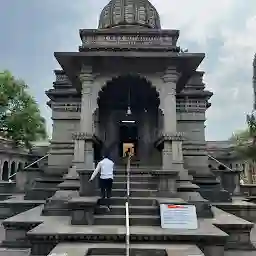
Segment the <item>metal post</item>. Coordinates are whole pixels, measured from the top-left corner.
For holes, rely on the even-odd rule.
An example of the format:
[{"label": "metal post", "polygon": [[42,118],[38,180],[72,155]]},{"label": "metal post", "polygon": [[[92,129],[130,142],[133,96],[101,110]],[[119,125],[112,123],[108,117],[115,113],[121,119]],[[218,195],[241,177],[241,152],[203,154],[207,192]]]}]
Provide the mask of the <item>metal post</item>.
[{"label": "metal post", "polygon": [[130,188],[130,157],[129,155],[127,162],[127,169],[126,167],[127,175],[127,196],[125,205],[126,213],[126,256],[129,256],[130,254],[130,231],[129,214],[129,206]]}]

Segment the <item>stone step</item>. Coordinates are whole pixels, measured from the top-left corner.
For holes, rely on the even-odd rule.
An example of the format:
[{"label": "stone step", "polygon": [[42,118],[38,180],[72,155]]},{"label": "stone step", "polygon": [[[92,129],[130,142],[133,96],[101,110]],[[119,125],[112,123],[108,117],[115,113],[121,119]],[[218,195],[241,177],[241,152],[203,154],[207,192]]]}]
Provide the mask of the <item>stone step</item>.
[{"label": "stone step", "polygon": [[[63,255],[82,256],[86,255],[99,256],[109,255],[116,256],[126,255],[126,248],[125,244],[116,244],[108,243],[104,244],[98,243],[99,244],[75,243],[59,243],[48,255]],[[130,256],[176,256],[202,256],[204,255],[200,249],[196,245],[180,244],[166,244],[143,243],[139,244],[130,244]]]},{"label": "stone step", "polygon": [[[89,243],[93,243],[97,242],[97,247],[100,248],[99,243],[125,243],[126,237],[126,229],[125,225],[119,226],[107,225],[106,221],[103,226],[97,225],[88,226],[88,225],[73,226],[68,222],[59,220],[56,225],[52,225],[52,222],[46,222],[35,228],[26,234],[32,245],[32,255],[39,255],[38,252],[39,249],[43,250],[40,255],[46,255],[51,252],[52,248],[59,243],[72,243],[75,245],[74,241],[83,243],[86,241]],[[131,226],[130,231],[130,238],[131,243],[145,243],[145,249],[152,245],[159,244],[163,250],[163,244],[168,243],[169,245],[178,244],[183,244],[188,242],[193,245],[200,241],[200,249],[208,251],[215,249],[218,251],[213,254],[205,254],[208,256],[223,255],[224,247],[226,243],[228,235],[217,228],[208,221],[199,219],[198,230],[173,230],[163,229],[158,226]],[[81,255],[88,255],[86,252]],[[45,243],[41,243],[42,239]]]},{"label": "stone step", "polygon": [[[130,225],[133,226],[160,226],[160,216],[144,215],[130,215],[129,217]],[[126,223],[126,216],[124,215],[96,215],[94,225],[106,225],[104,224],[108,223],[108,225],[125,225]]]},{"label": "stone step", "polygon": [[5,200],[11,197],[12,196],[14,195],[11,193],[0,193],[0,201]]},{"label": "stone step", "polygon": [[[140,182],[136,181],[132,181],[131,183],[130,181],[130,188],[133,189],[155,189],[157,188],[157,184],[153,182],[141,181]],[[127,182],[118,182],[114,180],[113,185],[113,189],[126,189],[127,184],[125,183]]]},{"label": "stone step", "polygon": [[15,193],[16,189],[16,182],[10,181],[12,182],[6,181],[0,181],[0,193]]},{"label": "stone step", "polygon": [[58,184],[62,182],[64,180],[61,178],[39,178],[35,179],[36,183],[35,184],[35,188],[55,188]]},{"label": "stone step", "polygon": [[26,249],[12,249],[4,248],[0,248],[0,256],[29,256],[30,254],[30,250]]},{"label": "stone step", "polygon": [[31,190],[27,191],[25,196],[24,198],[28,200],[45,200],[53,196],[54,194],[57,190],[57,188],[32,188]]},{"label": "stone step", "polygon": [[[133,197],[147,197],[156,196],[157,190],[138,189],[131,189],[130,192],[130,196]],[[127,190],[125,189],[113,189],[112,191],[112,195],[115,197],[125,197],[127,194]]]},{"label": "stone step", "polygon": [[[133,189],[156,189],[157,185],[157,184],[153,182],[141,181],[140,182],[136,181],[132,181],[131,183],[130,181],[130,188]],[[80,181],[78,180],[72,180],[74,181],[68,180],[70,181],[65,181],[56,186],[62,190],[79,190],[80,186]],[[114,179],[113,185],[113,189],[126,189],[127,185],[126,181],[121,182]]]},{"label": "stone step", "polygon": [[[130,197],[129,202],[130,205],[133,206],[154,206],[158,205],[157,200],[156,198],[143,198],[143,201],[141,197]],[[110,204],[113,205],[115,205],[124,206],[127,200],[127,198],[125,197],[112,197],[110,200]]]},{"label": "stone step", "polygon": [[[130,176],[130,181],[133,182],[133,181],[136,182],[142,182],[140,181],[147,182],[155,182],[155,180],[152,175],[146,174],[133,174],[131,175]],[[114,178],[115,181],[118,182],[127,182],[127,175],[115,175]]]},{"label": "stone step", "polygon": [[44,203],[46,201],[28,200],[27,200],[11,198],[12,199],[10,199],[0,202],[0,219],[5,219],[13,216],[31,209],[40,205]]},{"label": "stone step", "polygon": [[[159,207],[157,206],[130,206],[129,209],[129,213],[133,215],[159,215]],[[111,207],[111,211],[108,213],[106,210],[106,208],[100,207],[96,209],[96,214],[115,215],[125,215],[126,210],[125,207],[126,206],[118,206],[114,205],[112,206]]]},{"label": "stone step", "polygon": [[[54,255],[67,255],[78,256],[91,255],[96,256],[113,255],[117,256],[122,255],[126,255],[126,249],[125,244],[116,244],[108,243],[104,244],[98,243],[100,244],[74,243],[59,243],[48,255],[56,254]],[[164,255],[171,256],[202,256],[204,255],[200,249],[196,245],[180,244],[164,244],[144,243],[146,244],[140,243],[142,244],[130,244],[130,256],[166,256]]]}]

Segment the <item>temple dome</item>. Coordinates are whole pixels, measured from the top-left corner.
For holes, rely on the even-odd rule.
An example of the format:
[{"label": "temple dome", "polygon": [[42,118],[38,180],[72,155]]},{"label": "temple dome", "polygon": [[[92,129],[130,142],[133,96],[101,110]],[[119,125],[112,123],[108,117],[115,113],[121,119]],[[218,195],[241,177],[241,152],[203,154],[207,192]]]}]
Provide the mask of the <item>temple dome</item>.
[{"label": "temple dome", "polygon": [[103,9],[100,16],[99,24],[98,28],[100,29],[111,28],[119,26],[129,26],[133,25],[137,26],[150,28],[155,29],[159,29],[161,28],[159,15],[157,11],[153,5],[147,0],[111,0]]}]

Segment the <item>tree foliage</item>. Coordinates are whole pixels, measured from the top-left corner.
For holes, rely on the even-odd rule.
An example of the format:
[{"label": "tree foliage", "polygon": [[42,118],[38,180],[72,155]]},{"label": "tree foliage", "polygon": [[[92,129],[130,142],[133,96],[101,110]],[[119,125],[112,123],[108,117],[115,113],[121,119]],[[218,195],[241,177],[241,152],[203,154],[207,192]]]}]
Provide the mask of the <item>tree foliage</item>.
[{"label": "tree foliage", "polygon": [[245,130],[235,133],[231,138],[233,142],[235,142],[237,152],[244,157],[248,159],[255,160],[256,160],[256,119],[254,113],[247,115],[247,127]]},{"label": "tree foliage", "polygon": [[15,78],[9,71],[5,71],[0,73],[0,129],[1,135],[12,140],[17,144],[24,144],[27,148],[31,148],[31,142],[46,138],[47,137],[44,118],[41,116],[39,108],[36,102],[32,96],[28,92],[28,87],[24,81],[15,79]]}]

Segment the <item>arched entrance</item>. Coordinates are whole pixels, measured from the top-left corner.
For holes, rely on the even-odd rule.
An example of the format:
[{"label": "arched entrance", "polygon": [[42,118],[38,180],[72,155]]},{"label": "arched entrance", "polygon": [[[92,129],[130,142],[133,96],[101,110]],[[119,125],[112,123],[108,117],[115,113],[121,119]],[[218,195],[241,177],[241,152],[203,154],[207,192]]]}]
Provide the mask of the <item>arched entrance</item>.
[{"label": "arched entrance", "polygon": [[[10,176],[13,176],[11,175],[15,174],[16,170],[16,165],[14,161],[13,161],[11,165],[11,169]],[[12,180],[16,178],[15,177],[11,177],[11,178]]]},{"label": "arched entrance", "polygon": [[142,164],[153,164],[160,165],[159,161],[161,158],[160,152],[154,147],[154,142],[156,139],[156,130],[160,128],[159,125],[159,107],[160,103],[159,94],[149,81],[137,75],[127,75],[125,76],[120,76],[109,81],[106,84],[98,94],[98,109],[97,132],[100,138],[104,142],[104,147],[115,161],[121,160],[127,148],[130,148],[134,152],[135,158]]},{"label": "arched entrance", "polygon": [[9,165],[7,161],[5,161],[3,165],[2,174],[2,180],[7,181],[9,180]]}]

